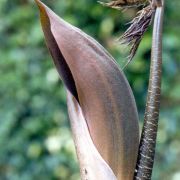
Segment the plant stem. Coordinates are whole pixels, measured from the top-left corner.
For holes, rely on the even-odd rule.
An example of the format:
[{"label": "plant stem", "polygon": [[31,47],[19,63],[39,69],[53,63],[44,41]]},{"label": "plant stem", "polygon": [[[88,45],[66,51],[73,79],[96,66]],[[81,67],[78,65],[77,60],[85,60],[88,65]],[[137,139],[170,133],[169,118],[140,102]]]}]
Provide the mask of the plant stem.
[{"label": "plant stem", "polygon": [[152,45],[151,64],[150,71],[150,75],[147,100],[145,113],[144,122],[141,138],[139,148],[138,158],[134,178],[136,180],[150,180],[152,175],[152,171],[154,162],[155,151],[157,134],[158,128],[158,124],[160,105],[161,86],[162,68],[162,34],[163,22],[164,4],[164,0],[158,1],[160,0],[156,0],[152,2],[156,9],[154,20],[153,33]]}]

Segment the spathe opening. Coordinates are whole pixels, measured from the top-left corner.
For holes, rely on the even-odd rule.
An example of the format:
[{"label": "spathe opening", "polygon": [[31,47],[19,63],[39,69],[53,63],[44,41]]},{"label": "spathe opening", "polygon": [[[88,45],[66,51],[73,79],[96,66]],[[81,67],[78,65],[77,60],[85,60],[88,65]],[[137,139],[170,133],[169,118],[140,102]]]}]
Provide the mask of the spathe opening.
[{"label": "spathe opening", "polygon": [[79,100],[78,95],[74,79],[69,67],[63,55],[60,50],[54,37],[51,31],[51,24],[48,15],[46,11],[45,5],[40,1],[36,0],[36,2],[38,5],[40,12],[41,22],[44,33],[45,34],[46,44],[48,48],[53,59],[55,65],[62,80],[67,88],[72,94],[76,99],[79,103]]}]

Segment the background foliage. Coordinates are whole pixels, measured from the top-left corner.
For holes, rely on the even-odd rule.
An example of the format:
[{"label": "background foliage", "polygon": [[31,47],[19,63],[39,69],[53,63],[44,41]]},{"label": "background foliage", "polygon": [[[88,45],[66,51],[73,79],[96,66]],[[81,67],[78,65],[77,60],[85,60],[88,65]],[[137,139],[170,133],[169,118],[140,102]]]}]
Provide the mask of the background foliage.
[{"label": "background foliage", "polygon": [[[79,179],[79,174],[74,147],[69,129],[69,125],[66,106],[66,94],[45,45],[43,36],[39,21],[38,10],[33,0],[0,0],[0,179],[5,180],[48,180],[52,179],[69,180],[74,180]],[[163,69],[162,100],[156,159],[152,180],[180,180],[180,83],[180,25],[179,0],[166,0],[164,37],[163,42],[164,46],[163,61]],[[66,20],[74,25],[79,27],[102,43],[113,55],[121,67],[126,63],[127,47],[121,46],[115,41],[123,32],[128,26],[125,24],[130,21],[135,14],[137,10],[128,10],[123,13],[119,11],[103,7],[94,0],[44,0],[54,11]],[[149,71],[149,64],[151,44],[151,29],[146,34],[135,58],[133,62],[126,68],[125,72],[133,89],[137,103],[141,120],[143,119]]]}]

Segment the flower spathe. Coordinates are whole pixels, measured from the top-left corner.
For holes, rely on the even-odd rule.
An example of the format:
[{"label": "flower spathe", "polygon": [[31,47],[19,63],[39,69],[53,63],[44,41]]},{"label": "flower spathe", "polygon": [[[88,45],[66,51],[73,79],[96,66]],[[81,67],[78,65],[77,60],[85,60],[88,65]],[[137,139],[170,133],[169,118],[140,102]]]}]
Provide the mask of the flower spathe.
[{"label": "flower spathe", "polygon": [[[136,163],[139,141],[139,133],[137,109],[131,89],[123,73],[118,67],[111,55],[95,40],[77,28],[64,21],[45,5],[41,1],[36,0],[40,10],[41,22],[47,45],[53,58],[54,63],[68,91],[68,107],[73,134],[81,170],[81,175],[82,179],[92,179],[96,177],[111,179],[116,178],[119,180],[132,180]],[[90,161],[85,157],[93,158],[95,161]],[[73,126],[74,121],[80,125]],[[85,144],[87,151],[83,151]],[[82,131],[82,135],[78,134]],[[93,176],[89,176],[92,172]],[[106,172],[107,174],[101,172]]]}]

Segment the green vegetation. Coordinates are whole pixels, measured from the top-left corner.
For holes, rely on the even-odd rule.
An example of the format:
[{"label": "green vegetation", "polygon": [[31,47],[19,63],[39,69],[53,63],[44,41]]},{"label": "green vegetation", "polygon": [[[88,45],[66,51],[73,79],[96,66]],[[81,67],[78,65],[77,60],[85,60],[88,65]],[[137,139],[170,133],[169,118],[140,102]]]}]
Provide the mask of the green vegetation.
[{"label": "green vegetation", "polygon": [[[5,180],[48,180],[52,179],[69,180],[74,180],[79,179],[79,171],[69,125],[66,106],[66,94],[64,88],[45,45],[43,36],[38,16],[38,10],[33,0],[0,0],[0,179]],[[180,179],[180,100],[180,22],[179,24],[180,14],[179,12],[180,6],[179,0],[166,0],[164,37],[163,42],[164,46],[163,61],[163,71],[162,98],[159,131],[157,145],[157,151],[153,176],[153,180],[176,180]],[[133,10],[128,10],[123,13],[119,11],[104,7],[100,5],[94,0],[44,0],[54,11],[66,20],[76,26],[82,29],[87,33],[94,37],[111,52],[121,67],[126,63],[127,47],[118,44],[115,40],[124,32],[127,27],[126,23],[130,21],[137,11]],[[151,29],[146,34],[133,61],[124,71],[127,76],[133,90],[137,103],[141,121],[143,118],[148,82],[151,42]]]}]

